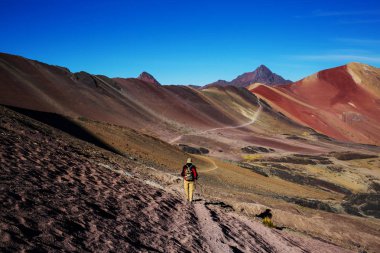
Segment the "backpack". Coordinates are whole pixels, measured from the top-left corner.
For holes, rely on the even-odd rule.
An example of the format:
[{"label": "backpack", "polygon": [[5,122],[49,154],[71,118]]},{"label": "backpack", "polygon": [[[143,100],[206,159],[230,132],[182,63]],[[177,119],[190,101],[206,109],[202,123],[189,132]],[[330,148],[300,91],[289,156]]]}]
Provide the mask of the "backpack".
[{"label": "backpack", "polygon": [[194,180],[194,176],[192,172],[192,169],[193,165],[186,165],[185,177],[183,178],[187,181],[192,181]]}]

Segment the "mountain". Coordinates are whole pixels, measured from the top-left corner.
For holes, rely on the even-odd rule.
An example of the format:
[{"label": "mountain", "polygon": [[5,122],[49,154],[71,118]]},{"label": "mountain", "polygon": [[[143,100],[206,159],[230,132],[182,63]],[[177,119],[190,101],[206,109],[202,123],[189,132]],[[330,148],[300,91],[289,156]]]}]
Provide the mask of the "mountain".
[{"label": "mountain", "polygon": [[[4,205],[4,212],[0,212],[0,225],[4,231],[0,235],[0,251],[32,251],[38,248],[47,251],[65,250],[70,251],[105,251],[214,252],[234,251],[239,252],[273,251],[352,252],[345,249],[376,251],[380,246],[380,213],[378,207],[380,177],[376,171],[380,163],[380,147],[338,141],[315,131],[296,118],[274,105],[284,100],[290,100],[281,105],[286,109],[293,106],[301,115],[310,108],[308,98],[318,114],[316,99],[339,89],[328,88],[327,81],[317,81],[322,91],[305,81],[305,101],[300,102],[291,93],[300,88],[292,84],[274,88],[258,84],[249,88],[271,92],[267,98],[265,92],[254,94],[247,89],[230,86],[199,89],[176,85],[159,85],[135,78],[114,78],[82,72],[74,73],[65,68],[51,65],[9,54],[0,54],[0,160],[3,177],[0,200]],[[343,91],[353,97],[360,96],[351,103],[359,108],[360,101],[374,98],[362,94],[379,94],[377,70],[367,66],[350,67],[350,75],[362,89]],[[177,174],[188,157],[192,157],[200,175],[196,193],[197,201],[191,205],[184,204],[182,180]],[[332,82],[343,80],[341,85],[350,84],[345,72],[338,71],[318,77]],[[274,225],[281,230],[264,227],[259,218],[269,207],[272,211]],[[342,94],[336,99],[339,109],[345,98]],[[195,232],[185,238],[180,228]],[[190,152],[208,150],[207,156]],[[346,120],[356,121],[347,113]],[[369,114],[365,118],[378,116]]]},{"label": "mountain", "polygon": [[270,87],[264,85],[258,84],[251,85],[248,89],[258,96],[266,101],[276,110],[282,113],[291,119],[301,124],[331,137],[341,140],[363,143],[380,145],[380,69],[363,64],[357,63],[351,63],[346,65],[321,71],[313,75],[291,84],[282,86]]},{"label": "mountain", "polygon": [[224,80],[219,80],[213,83],[204,86],[204,88],[207,88],[213,86],[225,86],[230,85],[238,87],[246,87],[251,84],[254,83],[262,83],[268,85],[282,85],[291,83],[291,81],[287,80],[286,80],[282,77],[274,73],[268,68],[264,65],[260,65],[257,69],[251,72],[248,72],[238,76],[238,77],[229,82]]},{"label": "mountain", "polygon": [[138,77],[137,79],[150,83],[157,85],[161,85],[152,75],[146,72],[142,72]]},{"label": "mountain", "polygon": [[[109,78],[105,76],[89,74],[85,72],[71,73],[68,69],[47,64],[8,54],[0,54],[0,100],[1,104],[49,112],[53,112],[74,117],[83,117],[142,130],[157,137],[168,140],[177,133],[228,126],[236,126],[248,122],[258,107],[257,96],[264,100],[277,111],[286,116],[275,120],[281,123],[284,132],[301,131],[300,125],[313,129],[323,134],[340,140],[371,144],[380,144],[379,118],[380,80],[379,69],[366,65],[355,63],[323,71],[292,84],[271,87],[257,83],[249,88],[255,95],[247,95],[245,89],[238,88],[218,87],[200,90],[178,85],[166,86],[156,85],[154,77],[145,72],[139,77],[144,80],[133,78]],[[243,75],[232,81],[240,84],[254,76],[262,77],[264,73],[272,73],[262,65],[253,73]],[[266,133],[275,131],[265,126],[266,123],[259,127]],[[268,109],[269,117],[276,117],[272,109]],[[263,81],[257,77],[256,81]]]},{"label": "mountain", "polygon": [[220,86],[222,87],[230,85],[230,82],[229,82],[225,80],[217,80],[217,81],[204,86],[204,88],[213,87]]},{"label": "mountain", "polygon": [[[188,132],[201,132],[207,129],[220,128],[228,126],[238,126],[249,122],[259,107],[256,97],[243,88],[229,87],[216,87],[205,90],[198,90],[191,87],[175,85],[167,85],[163,86],[135,78],[109,78],[105,76],[91,74],[84,72],[72,73],[65,68],[54,66],[17,56],[6,54],[0,54],[0,104],[47,112],[52,112],[76,118],[81,117],[93,120],[129,127],[168,141],[181,134]],[[268,114],[268,119],[272,119],[279,124],[279,128],[289,133],[306,131],[300,126],[283,118],[278,118],[274,112],[269,111],[262,114]],[[287,145],[281,141],[269,141],[275,146],[286,147],[292,150],[309,150],[300,145]],[[231,146],[228,139],[223,139],[218,145],[239,151],[244,142]],[[202,142],[205,137],[192,137],[192,143]],[[248,126],[241,130],[245,136],[251,131]],[[259,141],[267,143],[267,137],[262,137]],[[267,127],[263,126],[264,131],[268,131]],[[150,77],[145,74],[141,77]],[[215,149],[216,145],[209,148]]]}]

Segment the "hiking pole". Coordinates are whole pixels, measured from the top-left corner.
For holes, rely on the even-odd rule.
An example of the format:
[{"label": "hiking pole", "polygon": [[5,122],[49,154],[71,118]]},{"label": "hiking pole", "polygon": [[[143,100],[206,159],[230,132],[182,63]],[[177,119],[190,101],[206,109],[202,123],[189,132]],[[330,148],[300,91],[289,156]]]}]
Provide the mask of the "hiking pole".
[{"label": "hiking pole", "polygon": [[197,190],[199,185],[199,191],[197,191],[197,196],[198,195],[200,200],[202,200],[203,192],[203,185],[199,183],[197,179],[196,181],[195,188]]}]

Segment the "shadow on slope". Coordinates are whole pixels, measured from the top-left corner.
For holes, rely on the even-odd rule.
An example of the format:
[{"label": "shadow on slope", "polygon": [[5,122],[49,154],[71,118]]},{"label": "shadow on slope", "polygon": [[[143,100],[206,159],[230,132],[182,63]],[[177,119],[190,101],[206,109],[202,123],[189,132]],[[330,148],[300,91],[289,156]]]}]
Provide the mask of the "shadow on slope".
[{"label": "shadow on slope", "polygon": [[64,116],[55,113],[51,113],[32,110],[16,107],[5,105],[4,106],[12,110],[34,119],[67,133],[68,134],[77,138],[95,145],[111,152],[123,155],[123,153],[104,142],[93,134],[81,126],[69,119]]}]

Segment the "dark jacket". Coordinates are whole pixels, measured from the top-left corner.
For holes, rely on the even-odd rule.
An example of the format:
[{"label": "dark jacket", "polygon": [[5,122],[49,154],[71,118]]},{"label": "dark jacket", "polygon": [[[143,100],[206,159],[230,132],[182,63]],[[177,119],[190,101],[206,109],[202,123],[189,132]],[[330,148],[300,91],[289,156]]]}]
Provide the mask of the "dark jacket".
[{"label": "dark jacket", "polygon": [[184,164],[181,175],[183,177],[185,177],[186,173],[186,170],[188,166],[191,168],[191,171],[193,175],[194,180],[197,180],[198,179],[198,175],[196,170],[196,166],[190,163],[189,163],[185,165]]}]

